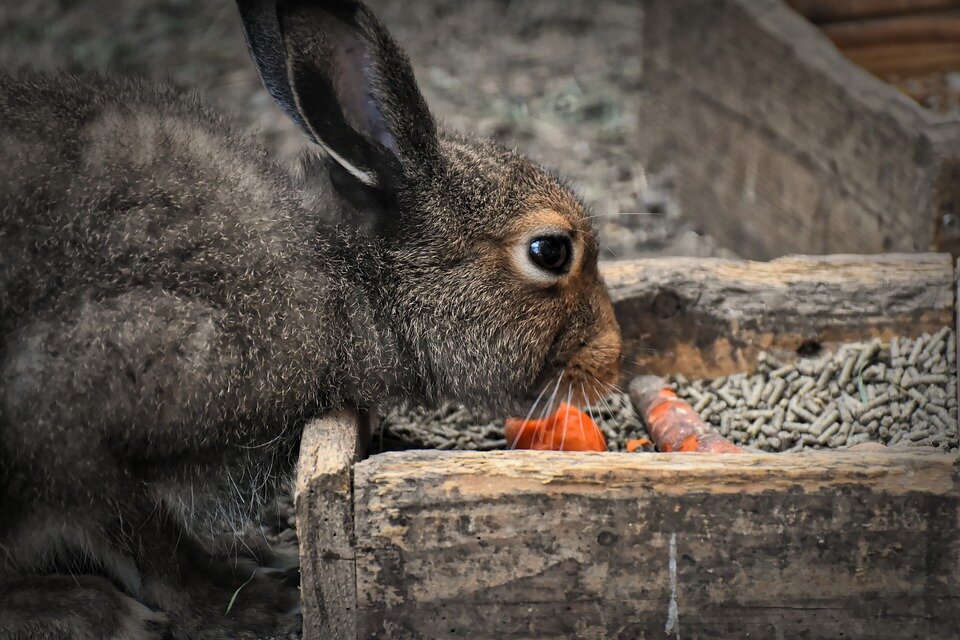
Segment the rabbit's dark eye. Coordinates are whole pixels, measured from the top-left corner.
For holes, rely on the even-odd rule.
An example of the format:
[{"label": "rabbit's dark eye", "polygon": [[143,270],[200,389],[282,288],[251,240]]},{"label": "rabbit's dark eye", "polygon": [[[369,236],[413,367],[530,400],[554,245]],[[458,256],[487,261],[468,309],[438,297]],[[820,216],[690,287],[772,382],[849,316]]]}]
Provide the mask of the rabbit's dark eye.
[{"label": "rabbit's dark eye", "polygon": [[529,256],[536,265],[554,274],[561,275],[568,270],[572,252],[570,239],[565,236],[543,236],[532,239],[529,246]]}]

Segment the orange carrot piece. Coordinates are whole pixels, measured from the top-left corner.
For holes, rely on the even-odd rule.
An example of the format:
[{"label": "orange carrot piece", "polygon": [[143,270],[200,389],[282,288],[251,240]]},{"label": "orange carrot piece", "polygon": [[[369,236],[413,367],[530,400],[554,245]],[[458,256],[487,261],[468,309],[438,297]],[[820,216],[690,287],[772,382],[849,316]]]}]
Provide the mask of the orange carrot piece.
[{"label": "orange carrot piece", "polygon": [[625,446],[625,450],[630,453],[636,452],[638,450],[642,450],[644,447],[652,445],[653,443],[650,439],[643,437],[645,438],[633,439],[627,440]]},{"label": "orange carrot piece", "polygon": [[526,420],[512,418],[506,419],[506,440],[518,449],[566,451],[607,451],[606,441],[602,431],[590,417],[575,407],[566,403],[561,403],[556,413],[543,420]]},{"label": "orange carrot piece", "polygon": [[668,387],[664,380],[656,376],[642,376],[630,383],[629,394],[634,404],[642,413],[652,440],[660,452],[693,452],[742,453],[743,449],[724,438],[702,419],[689,404],[678,398],[673,390]]}]

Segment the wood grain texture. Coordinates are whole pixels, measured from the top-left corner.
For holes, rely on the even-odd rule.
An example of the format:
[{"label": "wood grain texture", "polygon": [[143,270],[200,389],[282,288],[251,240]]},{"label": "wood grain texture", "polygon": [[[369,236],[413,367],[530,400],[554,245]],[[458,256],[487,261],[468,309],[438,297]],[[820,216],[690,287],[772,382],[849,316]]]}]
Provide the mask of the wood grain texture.
[{"label": "wood grain texture", "polygon": [[823,32],[850,60],[874,74],[883,77],[895,76],[900,78],[952,70],[960,67],[960,10],[901,15],[871,19],[840,22],[823,26]]},{"label": "wood grain texture", "polygon": [[957,42],[960,38],[960,11],[927,13],[868,20],[862,20],[825,25],[822,29],[829,39],[841,49],[896,44],[946,42]]},{"label": "wood grain texture", "polygon": [[647,0],[643,36],[644,83],[649,92],[641,105],[641,161],[649,171],[675,169],[681,207],[698,231],[709,233],[741,256],[764,259],[790,253],[869,252],[944,250],[960,252],[960,230],[941,221],[954,210],[950,201],[960,188],[949,188],[960,156],[960,118],[936,115],[845,58],[820,30],[778,0]]},{"label": "wood grain texture", "polygon": [[844,53],[850,60],[877,75],[887,77],[909,77],[938,72],[951,71],[960,67],[960,39],[947,42],[911,42],[857,46],[844,49]]},{"label": "wood grain texture", "polygon": [[957,565],[960,561],[960,497],[953,456],[913,451],[722,456],[703,454],[562,454],[538,452],[469,453],[413,452],[377,456],[356,465],[357,553],[361,637],[418,639],[583,638],[954,638],[960,613]]},{"label": "wood grain texture", "polygon": [[853,20],[883,16],[905,15],[952,9],[960,9],[960,0],[786,0],[786,4],[809,19],[818,22],[829,22]]},{"label": "wood grain texture", "polygon": [[354,412],[343,412],[312,421],[305,428],[302,437],[295,497],[297,527],[300,540],[301,595],[303,606],[303,640],[339,640],[357,638],[356,607],[356,580],[352,467],[363,444],[359,434],[364,430],[360,418]]},{"label": "wood grain texture", "polygon": [[701,258],[655,258],[605,264],[603,271],[623,334],[626,379],[635,373],[681,374],[698,377],[712,377],[753,369],[759,351],[768,351],[788,361],[795,359],[800,345],[815,343],[829,349],[842,342],[899,335],[913,337],[953,324],[954,286],[952,262],[948,254],[792,256],[764,262]]}]

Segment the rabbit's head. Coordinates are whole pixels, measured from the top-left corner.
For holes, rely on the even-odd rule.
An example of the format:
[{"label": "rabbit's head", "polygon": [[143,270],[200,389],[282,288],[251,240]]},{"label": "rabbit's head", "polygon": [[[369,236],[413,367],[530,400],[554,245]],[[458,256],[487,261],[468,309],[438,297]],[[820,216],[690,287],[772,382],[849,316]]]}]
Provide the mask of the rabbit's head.
[{"label": "rabbit's head", "polygon": [[389,260],[378,286],[409,359],[403,366],[416,373],[413,392],[427,400],[452,398],[504,408],[543,395],[582,403],[602,396],[619,375],[620,333],[597,266],[597,238],[582,204],[561,182],[519,154],[489,143],[444,132],[436,125],[418,89],[408,59],[367,7],[353,0],[238,0],[250,48],[266,87],[306,136],[325,150],[330,180],[345,205],[361,212]]}]

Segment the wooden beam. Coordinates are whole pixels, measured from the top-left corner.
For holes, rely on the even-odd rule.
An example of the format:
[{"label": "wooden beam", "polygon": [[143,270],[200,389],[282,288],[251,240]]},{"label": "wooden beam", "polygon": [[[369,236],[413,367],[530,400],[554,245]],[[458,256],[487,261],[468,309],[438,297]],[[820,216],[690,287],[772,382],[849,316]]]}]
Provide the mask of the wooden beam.
[{"label": "wooden beam", "polygon": [[352,467],[365,443],[360,435],[365,429],[362,419],[352,412],[342,412],[309,422],[302,435],[295,499],[298,536],[300,540],[301,596],[303,607],[303,640],[344,640],[357,638],[356,604],[356,575],[354,542]]},{"label": "wooden beam", "polygon": [[935,13],[927,13],[836,23],[822,26],[824,33],[850,60],[878,76],[904,78],[960,68],[960,11],[944,11]]},{"label": "wooden beam", "polygon": [[892,78],[907,78],[960,68],[960,41],[949,42],[896,43],[847,48],[842,51],[851,61],[878,76]]},{"label": "wooden beam", "polygon": [[960,615],[960,494],[953,455],[896,450],[763,455],[498,453],[405,452],[376,456],[355,466],[358,588],[361,637],[422,639],[591,638],[740,637],[952,638]]},{"label": "wooden beam", "polygon": [[898,44],[915,43],[954,42],[960,39],[960,12],[943,12],[934,14],[909,15],[886,18],[837,23],[823,26],[823,31],[841,50],[852,48]]},{"label": "wooden beam", "polygon": [[790,256],[767,262],[694,258],[658,258],[609,263],[602,267],[624,338],[624,378],[638,372],[665,375],[680,373],[693,377],[713,377],[754,369],[759,352],[768,351],[786,361],[796,360],[799,350],[830,349],[843,342],[898,336],[915,337],[953,324],[954,286],[952,259],[946,254],[890,254],[878,255]]},{"label": "wooden beam", "polygon": [[789,6],[809,19],[818,23],[860,19],[870,17],[911,14],[960,8],[960,0],[786,0]]}]

